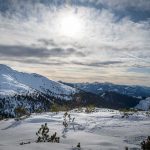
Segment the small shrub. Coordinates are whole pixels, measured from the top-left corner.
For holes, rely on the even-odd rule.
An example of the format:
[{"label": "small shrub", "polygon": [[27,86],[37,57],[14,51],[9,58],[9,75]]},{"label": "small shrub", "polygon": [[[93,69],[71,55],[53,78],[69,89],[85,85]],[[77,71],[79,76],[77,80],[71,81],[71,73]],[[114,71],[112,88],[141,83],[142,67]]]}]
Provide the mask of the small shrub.
[{"label": "small shrub", "polygon": [[67,118],[68,114],[69,116],[68,112],[65,112],[63,118],[64,118],[63,125],[66,129],[68,127]]},{"label": "small shrub", "polygon": [[30,141],[28,142],[21,142],[20,145],[28,144],[32,143]]},{"label": "small shrub", "polygon": [[58,104],[54,103],[51,107],[50,110],[52,112],[59,112],[60,110],[60,106]]},{"label": "small shrub", "polygon": [[69,109],[67,105],[60,105],[55,103],[51,106],[50,111],[53,112],[66,111],[70,110]]},{"label": "small shrub", "polygon": [[83,112],[83,108],[81,106],[77,108],[78,110],[76,111],[80,112]]},{"label": "small shrub", "polygon": [[147,111],[146,114],[147,117],[150,117],[150,111]]},{"label": "small shrub", "polygon": [[128,147],[125,147],[125,150],[128,150]]},{"label": "small shrub", "polygon": [[4,119],[3,115],[0,115],[0,120],[3,120]]},{"label": "small shrub", "polygon": [[79,142],[76,146],[77,147],[73,147],[72,150],[81,150],[81,146]]},{"label": "small shrub", "polygon": [[14,113],[15,111],[15,116],[18,118],[20,118],[25,115],[27,115],[28,117],[29,114],[25,108],[23,107],[17,107],[16,109],[15,107]]},{"label": "small shrub", "polygon": [[95,111],[95,106],[94,105],[90,105],[86,107],[85,111],[86,113],[90,113]]},{"label": "small shrub", "polygon": [[120,112],[124,112],[125,113],[130,112],[134,113],[138,111],[137,109],[129,108],[122,108],[124,109],[119,109]]},{"label": "small shrub", "polygon": [[68,111],[69,109],[70,108],[66,105],[62,105],[61,107],[60,105],[60,111]]},{"label": "small shrub", "polygon": [[36,113],[42,113],[43,111],[43,110],[39,108],[40,109],[36,109],[35,112]]},{"label": "small shrub", "polygon": [[141,149],[144,150],[150,150],[150,136],[148,136],[147,139],[142,141],[141,144]]},{"label": "small shrub", "polygon": [[77,148],[80,148],[81,147],[79,142],[77,145]]}]

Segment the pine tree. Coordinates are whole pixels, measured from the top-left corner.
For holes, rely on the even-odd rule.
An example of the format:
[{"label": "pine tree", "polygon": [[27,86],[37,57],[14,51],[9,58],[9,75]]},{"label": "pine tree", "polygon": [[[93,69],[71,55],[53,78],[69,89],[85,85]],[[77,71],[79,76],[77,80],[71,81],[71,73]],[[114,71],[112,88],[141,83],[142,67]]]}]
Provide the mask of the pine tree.
[{"label": "pine tree", "polygon": [[55,142],[59,143],[60,139],[60,138],[56,136],[57,134],[57,132],[56,132],[51,136],[48,135],[49,131],[49,129],[47,125],[47,123],[44,124],[46,125],[41,125],[41,127],[36,134],[38,137],[37,142]]}]

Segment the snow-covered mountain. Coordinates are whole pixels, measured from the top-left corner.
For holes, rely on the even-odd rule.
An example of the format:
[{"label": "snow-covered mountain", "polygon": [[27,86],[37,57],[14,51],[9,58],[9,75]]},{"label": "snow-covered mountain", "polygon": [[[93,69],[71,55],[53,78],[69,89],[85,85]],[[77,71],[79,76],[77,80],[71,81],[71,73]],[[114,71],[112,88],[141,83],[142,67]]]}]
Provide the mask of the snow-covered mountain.
[{"label": "snow-covered mountain", "polygon": [[32,74],[24,73],[16,71],[5,65],[0,65],[0,94],[5,94],[24,93],[28,92],[30,93],[34,93],[35,91],[39,91],[45,94],[52,96],[56,96],[61,99],[69,100],[71,99],[71,95],[76,93],[77,92],[76,89],[73,88],[55,81],[49,80],[49,79],[45,77],[34,73]]},{"label": "snow-covered mountain", "polygon": [[[97,93],[93,91],[94,84],[82,84],[67,84],[54,81],[50,80],[43,76],[34,73],[32,74],[20,72],[16,71],[5,65],[0,65],[0,113],[9,116],[15,116],[15,108],[19,107],[24,108],[29,112],[44,111],[48,111],[54,102],[60,104],[64,104],[70,107],[68,108],[73,108],[77,106],[87,106],[92,104],[97,107],[102,107],[115,109],[136,107],[135,106],[139,103],[140,99],[127,95],[117,92],[112,86],[113,91],[105,91],[105,90],[101,93]],[[100,88],[99,86],[96,88]]]},{"label": "snow-covered mountain", "polygon": [[14,109],[19,106],[24,107],[30,111],[32,112],[37,109],[48,109],[49,105],[55,100],[72,100],[72,96],[76,93],[78,93],[78,91],[74,88],[68,86],[55,81],[50,80],[47,78],[37,74],[30,74],[16,71],[5,65],[0,65],[0,112],[5,114],[14,115]]},{"label": "snow-covered mountain", "polygon": [[96,94],[100,94],[100,95],[104,93],[105,92],[116,92],[120,94],[128,95],[129,96],[141,98],[142,97],[150,97],[150,87],[140,86],[136,86],[120,85],[114,84],[106,82],[104,83],[95,82],[93,83],[67,83],[61,82],[67,85],[71,86],[75,88],[77,88],[84,91],[89,92]]},{"label": "snow-covered mountain", "polygon": [[145,99],[140,101],[138,105],[137,104],[135,108],[142,110],[147,110],[145,111],[150,110],[150,97],[149,97]]}]

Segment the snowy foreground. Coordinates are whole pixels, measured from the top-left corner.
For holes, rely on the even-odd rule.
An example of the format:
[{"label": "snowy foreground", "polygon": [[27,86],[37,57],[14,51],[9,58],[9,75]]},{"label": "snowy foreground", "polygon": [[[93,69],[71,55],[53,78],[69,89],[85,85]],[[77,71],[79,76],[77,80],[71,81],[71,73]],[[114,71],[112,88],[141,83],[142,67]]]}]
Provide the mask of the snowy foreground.
[{"label": "snowy foreground", "polygon": [[[124,150],[126,146],[133,150],[140,149],[140,142],[147,137],[150,133],[150,117],[144,112],[138,112],[131,115],[127,118],[122,118],[123,114],[118,111],[114,110],[102,109],[97,109],[96,112],[90,113],[89,114],[82,112],[76,112],[75,110],[70,112],[72,118],[75,117],[74,122],[69,124],[69,125],[65,130],[62,124],[64,111],[57,114],[55,113],[32,114],[29,118],[19,121],[15,121],[12,119],[0,121],[0,150],[73,150],[79,141],[81,144],[81,150]],[[37,138],[35,134],[42,124],[44,124],[46,121],[50,130],[50,134],[52,134],[56,131],[60,137],[60,143],[34,143]],[[31,140],[31,144],[20,145],[21,142],[27,142]]]}]

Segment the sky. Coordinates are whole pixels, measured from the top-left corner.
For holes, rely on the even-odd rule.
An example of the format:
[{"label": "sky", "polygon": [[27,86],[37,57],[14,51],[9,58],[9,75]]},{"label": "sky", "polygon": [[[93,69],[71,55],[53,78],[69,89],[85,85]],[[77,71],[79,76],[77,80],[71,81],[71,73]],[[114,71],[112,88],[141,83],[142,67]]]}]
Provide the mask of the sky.
[{"label": "sky", "polygon": [[70,0],[0,0],[0,64],[5,64],[19,71],[31,73],[37,73],[45,76],[53,80],[59,80],[67,82],[110,82],[118,84],[141,85],[150,86],[150,0]]}]

